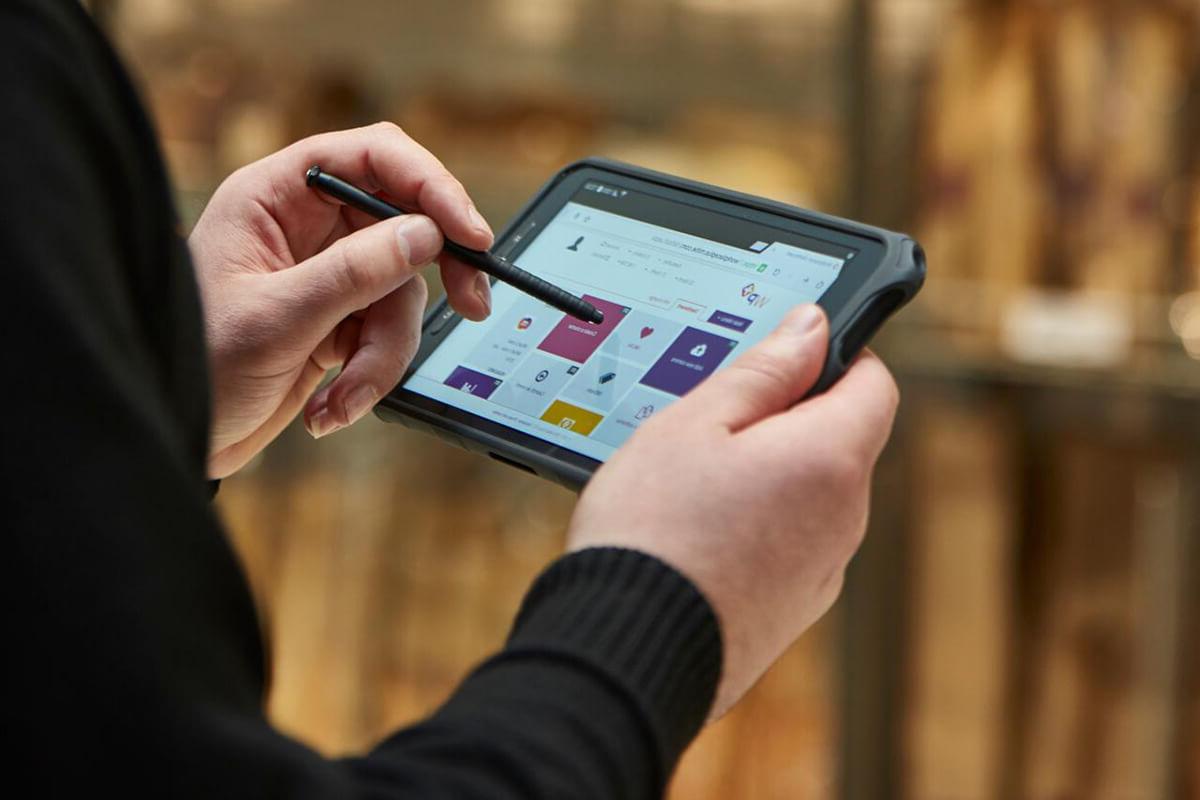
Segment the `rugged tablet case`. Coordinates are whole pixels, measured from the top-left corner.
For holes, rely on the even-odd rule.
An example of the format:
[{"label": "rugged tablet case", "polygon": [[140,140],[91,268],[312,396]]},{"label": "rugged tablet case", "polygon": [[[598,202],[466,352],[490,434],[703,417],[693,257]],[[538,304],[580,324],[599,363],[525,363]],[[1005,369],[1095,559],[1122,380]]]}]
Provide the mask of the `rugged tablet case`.
[{"label": "rugged tablet case", "polygon": [[[564,179],[581,168],[592,168],[794,219],[855,236],[875,239],[885,247],[878,267],[840,308],[831,310],[820,303],[829,316],[831,336],[826,363],[810,396],[825,391],[843,374],[885,321],[917,294],[924,282],[927,265],[920,245],[908,235],[879,228],[600,157],[591,157],[572,163],[553,176],[515,216],[496,239],[494,249],[499,249],[519,228],[530,212]],[[452,444],[549,479],[577,491],[587,482],[596,467],[589,469],[563,461],[454,420],[450,420],[405,402],[399,395],[400,384],[375,407],[379,418],[432,434]],[[423,333],[433,325],[443,328],[455,315],[444,298],[431,309],[423,323]]]}]

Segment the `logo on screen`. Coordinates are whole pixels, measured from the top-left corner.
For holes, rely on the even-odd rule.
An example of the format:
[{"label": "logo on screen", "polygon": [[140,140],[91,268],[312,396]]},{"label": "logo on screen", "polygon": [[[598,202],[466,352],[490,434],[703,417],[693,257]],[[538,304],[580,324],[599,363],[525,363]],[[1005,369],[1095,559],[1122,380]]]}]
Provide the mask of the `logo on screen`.
[{"label": "logo on screen", "polygon": [[758,291],[755,283],[750,283],[741,288],[741,296],[745,301],[749,305],[756,308],[763,308],[769,302],[769,298]]}]

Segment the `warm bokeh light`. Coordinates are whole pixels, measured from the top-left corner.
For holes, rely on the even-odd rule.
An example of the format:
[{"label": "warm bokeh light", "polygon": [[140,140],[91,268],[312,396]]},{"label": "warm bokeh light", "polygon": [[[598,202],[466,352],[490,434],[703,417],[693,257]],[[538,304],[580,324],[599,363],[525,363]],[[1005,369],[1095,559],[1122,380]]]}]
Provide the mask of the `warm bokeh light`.
[{"label": "warm bokeh light", "polygon": [[[100,0],[92,4],[133,65],[155,114],[187,224],[230,171],[310,133],[386,119],[394,120],[446,162],[498,229],[558,167],[584,155],[600,154],[913,233],[929,253],[929,285],[875,343],[903,388],[901,417],[876,477],[872,529],[835,611],[786,655],[735,713],[706,730],[682,763],[674,798],[1147,800],[1200,797],[1200,209],[1200,4],[1192,0],[439,0],[435,3],[355,0]],[[330,754],[353,751],[436,707],[471,666],[501,642],[528,581],[560,550],[574,497],[562,489],[420,434],[372,420],[314,444],[297,426],[221,490],[219,504],[242,554],[270,631],[275,673],[269,711],[281,727]]]}]

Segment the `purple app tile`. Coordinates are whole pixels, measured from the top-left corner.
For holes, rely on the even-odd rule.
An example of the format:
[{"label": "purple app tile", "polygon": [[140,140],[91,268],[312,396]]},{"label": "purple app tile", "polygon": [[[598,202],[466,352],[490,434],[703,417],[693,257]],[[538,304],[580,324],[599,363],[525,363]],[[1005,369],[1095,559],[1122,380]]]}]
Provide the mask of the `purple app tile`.
[{"label": "purple app tile", "polygon": [[725,312],[726,311],[717,310],[709,317],[708,322],[740,332],[746,331],[751,324],[752,320]]},{"label": "purple app tile", "polygon": [[586,294],[582,297],[604,313],[604,321],[600,324],[588,323],[565,315],[555,327],[537,347],[542,350],[579,363],[585,362],[588,358],[624,319],[629,312],[629,308]]},{"label": "purple app tile", "polygon": [[713,372],[737,345],[736,341],[719,336],[688,326],[643,377],[641,383],[681,397]]},{"label": "purple app tile", "polygon": [[475,396],[486,399],[501,385],[502,381],[496,378],[459,365],[452,372],[443,384]]}]

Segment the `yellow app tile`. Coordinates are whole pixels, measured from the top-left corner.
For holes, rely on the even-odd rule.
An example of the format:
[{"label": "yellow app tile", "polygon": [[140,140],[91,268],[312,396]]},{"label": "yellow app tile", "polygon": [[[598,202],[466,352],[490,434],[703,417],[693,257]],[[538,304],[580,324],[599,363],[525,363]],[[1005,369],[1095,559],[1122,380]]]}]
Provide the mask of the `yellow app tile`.
[{"label": "yellow app tile", "polygon": [[545,421],[564,429],[585,436],[589,435],[600,422],[604,418],[600,415],[561,401],[555,401],[540,418]]}]

